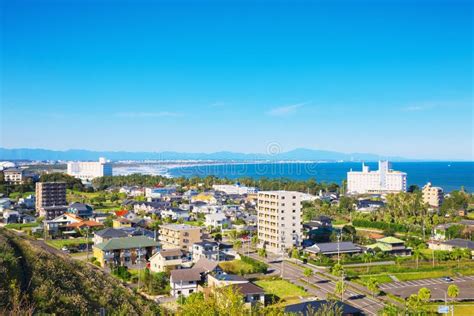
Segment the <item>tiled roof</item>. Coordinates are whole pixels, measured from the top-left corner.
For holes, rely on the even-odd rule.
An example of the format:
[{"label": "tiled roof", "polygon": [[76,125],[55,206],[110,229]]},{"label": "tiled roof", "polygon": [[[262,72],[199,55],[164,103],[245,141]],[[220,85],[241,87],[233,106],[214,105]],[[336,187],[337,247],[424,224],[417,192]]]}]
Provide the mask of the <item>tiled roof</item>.
[{"label": "tiled roof", "polygon": [[202,272],[207,272],[214,271],[218,266],[218,262],[209,260],[205,258],[200,258],[193,267],[193,268],[201,271]]},{"label": "tiled roof", "polygon": [[155,247],[159,245],[158,242],[150,238],[142,236],[133,236],[131,237],[114,238],[102,243],[95,245],[95,247],[105,251],[110,250],[125,249],[140,248],[151,247]]},{"label": "tiled roof", "polygon": [[124,216],[127,214],[128,214],[128,210],[118,210],[120,211],[115,211],[115,215],[119,217]]},{"label": "tiled roof", "polygon": [[404,243],[404,241],[400,239],[394,237],[388,236],[390,237],[386,237],[376,240],[379,242],[391,244]]},{"label": "tiled roof", "polygon": [[127,235],[127,233],[125,231],[117,229],[111,228],[105,228],[105,229],[95,232],[95,234],[103,238],[115,238],[126,237]]},{"label": "tiled roof", "polygon": [[191,268],[193,269],[182,269],[172,270],[170,273],[170,279],[175,283],[183,281],[185,282],[190,281],[197,281],[201,280],[201,274],[199,270],[197,269]]},{"label": "tiled roof", "polygon": [[230,285],[228,286],[232,287],[237,293],[237,290],[240,294],[245,295],[264,294],[265,292],[262,288],[254,284],[249,282],[250,283],[246,283]]}]

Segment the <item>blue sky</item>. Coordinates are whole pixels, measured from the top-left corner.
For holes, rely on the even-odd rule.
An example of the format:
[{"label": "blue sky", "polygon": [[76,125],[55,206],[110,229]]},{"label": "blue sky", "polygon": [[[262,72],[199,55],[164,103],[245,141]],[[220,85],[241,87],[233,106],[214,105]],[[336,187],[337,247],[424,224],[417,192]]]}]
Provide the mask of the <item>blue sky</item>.
[{"label": "blue sky", "polygon": [[368,152],[417,158],[458,159],[473,159],[473,1],[274,1],[22,1],[4,0],[1,9],[1,146],[10,148],[27,147],[57,149],[79,148],[97,150],[208,152],[226,150],[245,152],[265,152],[269,143],[278,143],[283,151],[301,147],[349,152]]}]

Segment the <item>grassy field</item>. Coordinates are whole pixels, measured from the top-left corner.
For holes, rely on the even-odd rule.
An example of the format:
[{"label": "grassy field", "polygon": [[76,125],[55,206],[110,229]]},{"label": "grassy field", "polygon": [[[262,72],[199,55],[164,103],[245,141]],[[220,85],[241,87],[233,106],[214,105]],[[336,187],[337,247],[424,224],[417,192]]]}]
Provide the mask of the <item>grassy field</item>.
[{"label": "grassy field", "polygon": [[[87,242],[86,238],[77,238],[73,239],[64,239],[48,240],[45,242],[49,245],[57,249],[61,249],[63,247],[73,247],[77,246],[81,244],[85,244]],[[89,239],[89,244],[92,244],[92,240]]]},{"label": "grassy field", "polygon": [[[474,303],[460,303],[458,304],[454,304],[454,315],[457,316],[470,316],[474,315]],[[430,304],[430,310],[434,312],[436,312],[438,308],[438,306],[443,305],[442,303],[438,303],[436,304]],[[448,305],[452,305],[449,303],[448,301]]]},{"label": "grassy field", "polygon": [[460,267],[458,268],[457,262],[447,262],[437,266],[435,268],[421,264],[419,269],[414,268],[404,269],[402,265],[399,269],[393,266],[380,266],[380,268],[385,268],[386,272],[378,269],[376,274],[371,270],[368,275],[365,271],[358,269],[357,270],[351,269],[347,269],[349,275],[356,277],[352,280],[363,285],[371,278],[376,278],[379,283],[384,283],[393,282],[390,277],[391,274],[401,281],[408,281],[432,278],[439,278],[445,276],[449,276],[453,277],[459,275],[474,275],[474,261],[466,261],[461,263]]},{"label": "grassy field", "polygon": [[29,223],[23,224],[17,223],[13,224],[9,224],[5,225],[5,228],[12,229],[21,230],[25,228],[29,228],[36,227],[40,225],[40,224],[35,222],[33,223]]},{"label": "grassy field", "polygon": [[281,300],[288,302],[292,300],[301,296],[306,296],[308,295],[304,290],[297,286],[285,280],[259,280],[254,283],[263,288],[266,293],[275,295]]},{"label": "grassy field", "polygon": [[253,272],[254,267],[250,264],[244,262],[240,260],[231,260],[233,261],[228,261],[219,263],[219,265],[225,272],[233,274],[248,274]]}]

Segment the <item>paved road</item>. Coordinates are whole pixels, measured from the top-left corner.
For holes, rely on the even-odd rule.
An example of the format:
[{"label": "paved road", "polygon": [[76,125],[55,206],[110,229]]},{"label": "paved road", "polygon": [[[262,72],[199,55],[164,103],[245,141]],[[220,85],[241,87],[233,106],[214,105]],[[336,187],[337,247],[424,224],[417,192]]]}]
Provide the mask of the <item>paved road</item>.
[{"label": "paved road", "polygon": [[431,290],[431,294],[432,300],[444,300],[448,285],[455,284],[460,288],[460,294],[457,299],[458,300],[472,299],[474,296],[474,276],[465,276],[463,277],[453,277],[453,282],[446,282],[440,278],[416,280],[411,281],[395,282],[383,284],[380,285],[380,289],[386,292],[405,298],[412,294],[417,293],[420,288],[425,287]]},{"label": "paved road", "polygon": [[[323,271],[311,267],[307,265],[303,266],[295,266],[295,265],[285,261],[283,264],[283,278],[284,278],[297,285],[304,286],[310,294],[314,295],[321,299],[326,299],[328,294],[333,294],[335,289],[336,282],[329,278],[316,274],[309,278],[309,283],[315,286],[310,286],[305,282],[300,279],[307,280],[307,278],[303,273],[304,268],[308,267],[312,268],[315,272],[323,273]],[[347,289],[344,295],[345,302],[358,308],[368,315],[377,315],[379,310],[381,310],[384,306],[383,302],[356,292],[352,289]],[[281,262],[275,262],[276,258],[272,257],[266,260],[267,264],[274,270],[273,274],[280,274]],[[250,254],[251,257],[258,260],[263,260],[255,254]]]}]

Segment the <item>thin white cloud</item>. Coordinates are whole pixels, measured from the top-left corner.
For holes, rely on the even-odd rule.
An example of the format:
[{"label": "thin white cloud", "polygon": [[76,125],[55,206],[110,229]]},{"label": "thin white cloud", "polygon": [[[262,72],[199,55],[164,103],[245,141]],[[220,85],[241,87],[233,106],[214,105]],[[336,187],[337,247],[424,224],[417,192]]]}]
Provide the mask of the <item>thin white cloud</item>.
[{"label": "thin white cloud", "polygon": [[129,118],[139,118],[168,117],[174,117],[181,116],[181,114],[176,112],[170,112],[164,111],[162,112],[120,112],[116,113],[116,116],[120,117]]},{"label": "thin white cloud", "polygon": [[209,107],[214,108],[222,108],[227,106],[227,103],[219,101],[217,101],[209,105]]},{"label": "thin white cloud", "polygon": [[276,116],[284,116],[289,115],[296,112],[298,110],[304,106],[310,103],[308,100],[307,102],[303,102],[301,103],[295,104],[279,107],[274,108],[266,112],[267,115]]},{"label": "thin white cloud", "polygon": [[424,107],[425,106],[408,106],[403,108],[402,107],[402,111],[409,112],[413,112],[422,111],[428,108]]}]

